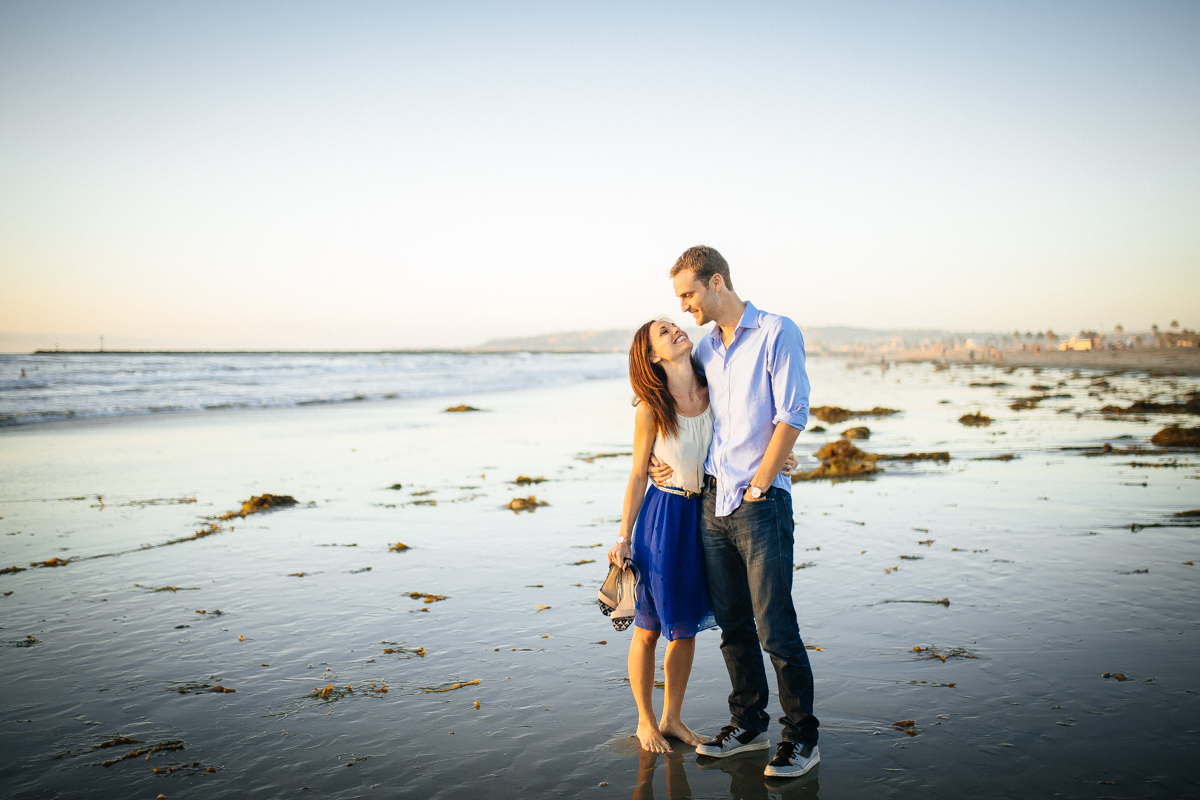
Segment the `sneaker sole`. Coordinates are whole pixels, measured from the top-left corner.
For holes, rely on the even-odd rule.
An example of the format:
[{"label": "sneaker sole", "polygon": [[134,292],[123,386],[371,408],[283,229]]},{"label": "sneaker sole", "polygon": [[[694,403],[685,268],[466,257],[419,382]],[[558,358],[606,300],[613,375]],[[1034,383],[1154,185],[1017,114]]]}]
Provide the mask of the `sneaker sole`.
[{"label": "sneaker sole", "polygon": [[818,751],[817,756],[810,761],[804,768],[798,771],[781,771],[784,769],[795,769],[793,768],[776,768],[769,765],[765,768],[764,773],[765,777],[795,778],[802,776],[808,772],[820,762],[820,756]]},{"label": "sneaker sole", "polygon": [[770,745],[769,739],[764,741],[740,746],[733,749],[727,749],[720,752],[709,752],[703,749],[706,745],[697,745],[695,752],[699,755],[714,758],[722,758],[746,752],[769,749]]}]

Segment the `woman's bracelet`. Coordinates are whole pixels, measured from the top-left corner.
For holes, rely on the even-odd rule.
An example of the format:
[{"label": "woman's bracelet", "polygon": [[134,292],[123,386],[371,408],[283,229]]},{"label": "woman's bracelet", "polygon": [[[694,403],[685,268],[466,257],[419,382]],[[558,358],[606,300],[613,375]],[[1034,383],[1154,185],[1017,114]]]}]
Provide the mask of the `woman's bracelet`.
[{"label": "woman's bracelet", "polygon": [[624,544],[628,542],[627,538],[623,536],[619,536],[617,539],[617,544]]}]

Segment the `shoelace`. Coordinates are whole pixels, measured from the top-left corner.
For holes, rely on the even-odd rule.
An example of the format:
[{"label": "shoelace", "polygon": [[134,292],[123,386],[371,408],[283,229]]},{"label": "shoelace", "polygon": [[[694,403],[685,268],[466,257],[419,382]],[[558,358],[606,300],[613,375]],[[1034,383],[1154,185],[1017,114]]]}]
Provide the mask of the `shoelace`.
[{"label": "shoelace", "polygon": [[794,742],[786,741],[782,741],[778,746],[775,756],[773,761],[783,760],[789,762],[793,760],[797,746]]},{"label": "shoelace", "polygon": [[718,746],[724,746],[729,738],[733,737],[739,729],[737,726],[732,725],[728,725],[723,727],[713,741]]}]

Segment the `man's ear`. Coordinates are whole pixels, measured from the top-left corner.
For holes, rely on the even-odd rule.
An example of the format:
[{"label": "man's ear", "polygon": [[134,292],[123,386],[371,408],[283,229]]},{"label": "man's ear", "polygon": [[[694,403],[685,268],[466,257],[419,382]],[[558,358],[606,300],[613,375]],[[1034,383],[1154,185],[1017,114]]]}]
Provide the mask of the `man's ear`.
[{"label": "man's ear", "polygon": [[714,292],[720,292],[726,288],[723,277],[720,273],[714,273],[710,278],[708,284],[709,289]]}]

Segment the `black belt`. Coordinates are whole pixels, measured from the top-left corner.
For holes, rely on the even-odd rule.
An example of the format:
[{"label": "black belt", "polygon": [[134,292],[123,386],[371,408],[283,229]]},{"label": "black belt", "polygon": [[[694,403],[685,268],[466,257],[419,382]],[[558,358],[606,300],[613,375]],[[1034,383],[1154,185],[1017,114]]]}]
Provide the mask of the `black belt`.
[{"label": "black belt", "polygon": [[711,489],[715,491],[717,483],[717,479],[713,476],[709,474],[705,474],[703,485],[704,490]]}]

